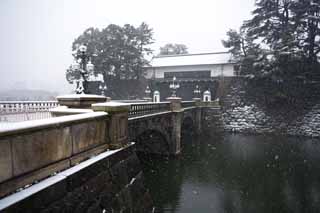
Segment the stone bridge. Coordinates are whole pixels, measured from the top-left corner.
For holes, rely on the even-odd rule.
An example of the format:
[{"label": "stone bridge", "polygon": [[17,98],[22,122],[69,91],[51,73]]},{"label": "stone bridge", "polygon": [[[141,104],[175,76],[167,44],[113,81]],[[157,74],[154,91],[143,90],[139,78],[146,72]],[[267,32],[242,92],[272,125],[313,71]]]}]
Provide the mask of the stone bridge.
[{"label": "stone bridge", "polygon": [[181,130],[188,126],[192,128],[195,132],[199,133],[201,129],[201,109],[196,107],[194,102],[184,102],[180,103],[175,100],[171,100],[177,103],[161,103],[161,107],[166,111],[144,115],[134,115],[135,111],[131,111],[131,116],[128,120],[129,141],[133,141],[136,142],[136,147],[137,151],[147,152],[149,153],[166,155],[175,154],[179,154],[181,151]]},{"label": "stone bridge", "polygon": [[[186,128],[192,128],[195,133],[200,133],[205,126],[204,119],[206,108],[211,108],[215,106],[216,102],[203,102],[199,100],[184,102],[179,98],[169,98],[168,102],[154,103],[134,103],[106,102],[105,98],[97,101],[96,97],[85,96],[77,97],[63,97],[58,99],[60,107],[51,111],[54,117],[42,120],[22,122],[4,129],[0,129],[0,210],[17,211],[24,211],[26,206],[32,201],[38,203],[27,213],[43,209],[60,199],[67,199],[67,203],[74,203],[76,209],[79,201],[72,199],[78,196],[80,191],[84,195],[80,200],[85,204],[91,203],[85,199],[92,199],[101,201],[105,200],[106,204],[96,205],[110,207],[109,203],[111,198],[115,198],[126,190],[132,190],[131,194],[136,192],[135,188],[141,178],[136,156],[134,150],[166,155],[178,155],[181,151],[181,131]],[[102,184],[116,184],[117,191],[107,191],[110,198],[102,198],[97,194],[85,196],[93,191],[85,185],[93,182],[102,181]],[[58,207],[51,207],[63,210],[66,207],[62,205]],[[107,175],[103,181],[99,176],[103,174]],[[139,204],[127,208],[138,208]],[[145,200],[147,195],[141,195]],[[100,192],[98,186],[96,193]],[[142,189],[142,193],[148,193]],[[135,142],[134,147],[131,142]],[[46,193],[48,189],[51,193]],[[44,198],[43,193],[47,194]]]},{"label": "stone bridge", "polygon": [[135,142],[137,151],[141,151],[155,154],[174,155],[181,153],[181,129],[188,128],[196,133],[201,133],[201,115],[202,109],[200,100],[192,101],[186,101],[182,102],[180,98],[169,98],[168,102],[154,103],[144,103],[122,104],[118,104],[118,106],[110,106],[111,103],[101,103],[92,105],[95,111],[104,111],[109,113],[113,113],[112,117],[116,118],[115,122],[117,127],[111,132],[116,133],[117,131],[118,135],[116,140],[118,144],[111,145],[116,148],[124,146],[118,141],[129,141]]}]

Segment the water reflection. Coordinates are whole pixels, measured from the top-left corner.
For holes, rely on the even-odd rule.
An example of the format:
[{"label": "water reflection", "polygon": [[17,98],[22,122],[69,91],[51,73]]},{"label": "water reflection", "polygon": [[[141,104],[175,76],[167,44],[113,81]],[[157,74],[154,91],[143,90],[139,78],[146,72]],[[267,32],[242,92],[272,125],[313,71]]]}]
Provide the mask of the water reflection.
[{"label": "water reflection", "polygon": [[197,212],[201,213],[212,212],[243,212],[247,213],[254,212],[265,213],[276,212],[319,212],[320,206],[320,145],[319,140],[312,139],[272,136],[223,135],[218,137],[193,139],[186,137],[183,141],[184,147],[182,156],[174,159],[162,158],[152,158],[145,161],[144,166],[146,181],[154,200],[158,212],[175,212],[180,213]]}]

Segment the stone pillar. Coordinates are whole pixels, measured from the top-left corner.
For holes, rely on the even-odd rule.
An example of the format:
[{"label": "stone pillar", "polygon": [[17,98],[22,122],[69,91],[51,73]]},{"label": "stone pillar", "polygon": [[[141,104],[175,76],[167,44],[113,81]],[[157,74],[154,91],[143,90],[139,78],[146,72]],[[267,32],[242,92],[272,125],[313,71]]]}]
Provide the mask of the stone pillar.
[{"label": "stone pillar", "polygon": [[169,101],[170,101],[170,109],[173,113],[172,114],[172,123],[173,127],[172,131],[171,140],[172,146],[171,144],[170,154],[175,155],[177,155],[181,153],[181,128],[182,122],[183,110],[181,106],[181,101],[182,99],[178,97],[170,97],[166,99]]},{"label": "stone pillar", "polygon": [[70,95],[67,95],[59,96],[55,99],[57,99],[60,106],[52,109],[51,108],[50,112],[53,117],[57,117],[61,116],[79,114],[92,112],[91,105],[97,103],[107,102],[111,100],[109,97],[102,96],[98,95],[78,94],[74,94]]},{"label": "stone pillar", "polygon": [[130,108],[130,104],[121,103],[113,102],[108,102],[104,103],[93,104],[91,108],[95,111],[103,111],[108,113],[110,117],[110,120],[107,131],[110,139],[110,149],[118,149],[123,147],[127,145],[128,143],[128,113]]},{"label": "stone pillar", "polygon": [[193,101],[195,101],[195,106],[197,107],[196,110],[195,122],[196,134],[201,134],[202,130],[202,105],[201,98],[193,98]]},{"label": "stone pillar", "polygon": [[103,96],[99,95],[78,94],[77,94],[71,94],[73,95],[68,95],[58,96],[57,99],[60,106],[67,106],[68,108],[87,109],[91,109],[91,105],[96,103],[100,103],[110,101],[110,98],[108,97]]}]

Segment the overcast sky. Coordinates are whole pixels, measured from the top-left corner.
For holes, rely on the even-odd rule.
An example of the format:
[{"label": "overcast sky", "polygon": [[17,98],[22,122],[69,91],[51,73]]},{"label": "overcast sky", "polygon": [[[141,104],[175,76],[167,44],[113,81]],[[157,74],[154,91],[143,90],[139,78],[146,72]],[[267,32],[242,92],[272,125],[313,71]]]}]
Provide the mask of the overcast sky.
[{"label": "overcast sky", "polygon": [[231,28],[238,29],[243,21],[249,18],[254,5],[254,0],[124,0],[0,0],[0,24],[1,28],[0,39],[0,63],[1,67],[0,86],[1,90],[20,87],[21,88],[40,89],[64,93],[70,91],[72,87],[65,81],[65,69],[72,63],[71,48],[72,41],[89,27],[105,27],[111,23],[121,25],[128,23],[137,26],[143,21],[153,28],[155,43],[152,47],[157,53],[159,47],[167,43],[182,43],[187,45],[190,53],[209,52],[219,51],[223,49],[221,41],[225,36],[226,31]]}]

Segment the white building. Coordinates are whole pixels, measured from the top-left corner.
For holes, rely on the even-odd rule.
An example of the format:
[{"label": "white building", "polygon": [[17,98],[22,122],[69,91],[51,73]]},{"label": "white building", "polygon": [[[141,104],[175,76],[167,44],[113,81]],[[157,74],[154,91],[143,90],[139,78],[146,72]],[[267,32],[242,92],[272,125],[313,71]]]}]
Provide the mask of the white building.
[{"label": "white building", "polygon": [[222,76],[231,77],[236,75],[236,69],[235,71],[236,64],[232,57],[230,53],[226,52],[218,52],[214,53],[210,53],[190,54],[177,55],[159,56],[153,58],[151,62],[149,67],[146,67],[146,78],[156,80],[168,80],[173,78],[173,76],[182,81],[187,80],[207,80]]}]

